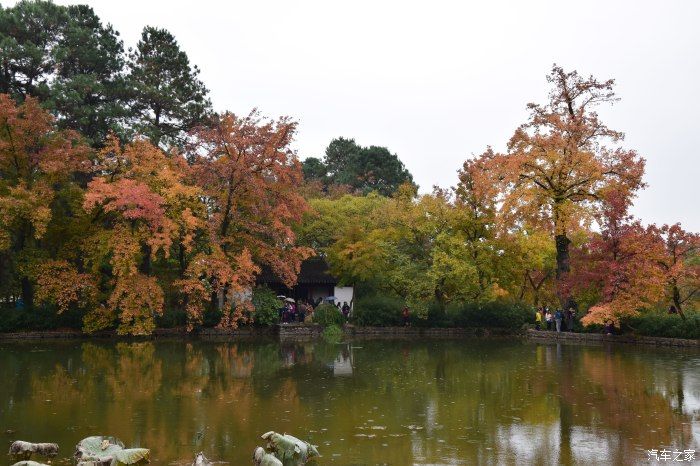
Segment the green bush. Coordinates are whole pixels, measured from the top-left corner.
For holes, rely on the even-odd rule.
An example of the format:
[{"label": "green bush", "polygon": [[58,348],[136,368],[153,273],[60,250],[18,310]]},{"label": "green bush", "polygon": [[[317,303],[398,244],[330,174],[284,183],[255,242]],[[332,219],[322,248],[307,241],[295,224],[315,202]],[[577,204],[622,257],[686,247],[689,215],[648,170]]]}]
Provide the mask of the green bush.
[{"label": "green bush", "polygon": [[72,329],[79,330],[82,326],[82,311],[72,308],[60,314],[58,314],[53,306],[39,306],[31,310],[24,308],[17,308],[13,305],[5,304],[0,307],[0,332],[14,332],[37,331],[63,329]]},{"label": "green bush", "polygon": [[647,336],[692,339],[700,339],[700,313],[692,312],[685,312],[686,320],[683,320],[680,315],[651,312],[622,320],[623,328],[629,327],[636,335]]},{"label": "green bush", "polygon": [[402,311],[404,304],[402,300],[388,296],[376,295],[362,297],[355,303],[352,317],[353,323],[359,326],[393,326],[402,324]]},{"label": "green bush", "polygon": [[[421,327],[492,327],[514,329],[521,329],[524,323],[534,323],[534,311],[524,304],[505,301],[496,301],[480,304],[471,302],[465,303],[453,303],[445,308],[437,303],[431,303],[428,307],[426,318],[419,318],[413,312],[410,316],[411,325]],[[360,326],[394,326],[403,324],[402,311],[405,303],[400,299],[389,296],[374,295],[361,298],[356,302],[353,313],[353,322]]]},{"label": "green bush", "polygon": [[448,306],[446,310],[446,320],[458,327],[467,327],[504,328],[516,330],[521,328],[524,324],[534,322],[534,311],[528,306],[522,303],[503,301],[495,301],[486,303],[477,303],[471,302],[452,305]]},{"label": "green bush", "polygon": [[185,310],[180,307],[176,307],[166,307],[162,315],[156,317],[156,321],[157,327],[162,328],[172,328],[184,326],[187,324],[187,314]]},{"label": "green bush", "polygon": [[433,302],[428,305],[426,317],[422,318],[412,314],[410,316],[410,324],[419,327],[436,328],[454,327],[458,326],[455,321],[454,316],[448,313],[445,307],[436,302]]},{"label": "green bush", "polygon": [[202,317],[202,327],[216,327],[221,321],[223,316],[223,312],[215,305],[208,305],[204,310]]},{"label": "green bush", "polygon": [[313,321],[314,322],[326,327],[333,325],[340,327],[345,323],[345,318],[337,307],[329,303],[321,303],[316,308],[314,312]]},{"label": "green bush", "polygon": [[278,323],[279,319],[279,310],[283,305],[282,301],[276,296],[276,293],[267,287],[258,287],[253,292],[252,300],[255,310],[253,315],[254,319],[254,324],[258,326],[269,326]]},{"label": "green bush", "polygon": [[341,328],[336,325],[328,325],[324,330],[322,334],[323,339],[327,342],[332,343],[337,343],[341,341],[343,334]]}]

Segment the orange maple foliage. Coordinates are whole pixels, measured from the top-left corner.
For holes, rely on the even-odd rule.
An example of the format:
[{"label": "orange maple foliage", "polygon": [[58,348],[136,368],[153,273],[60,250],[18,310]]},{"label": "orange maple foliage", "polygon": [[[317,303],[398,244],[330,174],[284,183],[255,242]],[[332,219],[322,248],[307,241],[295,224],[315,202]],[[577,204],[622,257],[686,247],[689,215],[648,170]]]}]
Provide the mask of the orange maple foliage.
[{"label": "orange maple foliage", "polygon": [[8,95],[0,94],[0,252],[7,251],[11,254],[14,272],[21,283],[24,302],[27,307],[32,308],[34,291],[33,279],[42,274],[41,264],[46,257],[38,254],[40,242],[44,237],[50,224],[54,219],[52,204],[58,197],[58,192],[72,184],[75,173],[87,171],[90,165],[88,148],[82,143],[79,135],[75,132],[58,130],[51,115],[40,107],[37,101],[29,96],[20,104],[16,104]]},{"label": "orange maple foliage", "polygon": [[664,246],[664,255],[659,259],[659,264],[664,272],[666,280],[667,293],[668,297],[679,313],[685,319],[682,306],[700,292],[700,248],[700,234],[685,231],[679,223],[672,225],[665,225],[659,228],[654,227],[655,232]]},{"label": "orange maple foliage", "polygon": [[193,161],[192,171],[197,183],[203,189],[208,215],[207,224],[212,250],[199,255],[190,263],[184,278],[180,283],[185,292],[191,325],[200,321],[204,303],[217,297],[219,309],[223,312],[222,326],[235,327],[249,304],[242,293],[245,287],[253,284],[255,275],[259,270],[256,264],[268,266],[289,285],[294,285],[302,260],[313,253],[310,249],[296,246],[292,225],[300,220],[308,205],[297,189],[303,182],[300,164],[290,146],[297,125],[285,117],[275,121],[263,120],[255,110],[245,118],[227,112],[214,118],[210,127],[201,129],[196,135],[196,145],[190,148],[189,159]]},{"label": "orange maple foliage", "polygon": [[220,306],[223,314],[220,326],[225,327],[236,328],[238,324],[248,322],[250,314],[253,310],[250,293],[255,282],[255,276],[260,270],[253,262],[248,250],[244,249],[238,257],[232,257],[226,254],[217,246],[212,253],[197,255],[191,262],[185,274],[185,278],[178,283],[187,298],[186,309],[188,316],[188,330],[192,330],[195,324],[201,324],[205,306],[215,295],[220,301]]},{"label": "orange maple foliage", "polygon": [[639,221],[635,220],[627,213],[628,199],[623,193],[608,193],[603,208],[603,214],[600,220],[603,227],[601,233],[586,246],[586,259],[576,271],[577,281],[587,285],[597,283],[601,291],[601,299],[581,320],[584,325],[602,324],[610,320],[618,326],[622,317],[636,315],[640,310],[654,305],[662,299],[664,294],[665,276],[659,261],[664,255],[664,249],[653,227],[644,228]]},{"label": "orange maple foliage", "polygon": [[155,278],[150,276],[150,263],[160,255],[168,259],[174,243],[182,244],[185,249],[190,249],[195,230],[204,226],[204,220],[193,213],[199,203],[199,189],[185,184],[185,164],[181,157],[168,157],[164,152],[145,141],[138,140],[123,147],[114,137],[98,155],[95,166],[96,177],[89,183],[83,206],[104,224],[105,228],[98,231],[97,236],[106,236],[106,248],[96,249],[101,256],[93,259],[98,263],[109,260],[114,278],[111,294],[104,308],[96,308],[87,320],[86,326],[93,331],[111,324],[110,316],[119,318],[119,333],[143,334],[151,332],[155,325],[153,318],[163,312],[163,291]]},{"label": "orange maple foliage", "polygon": [[93,278],[90,274],[78,272],[73,265],[64,260],[49,260],[37,266],[37,299],[41,302],[55,302],[59,314],[65,311],[73,304],[89,305],[96,304],[97,294],[97,287]]},{"label": "orange maple foliage", "polygon": [[[480,171],[481,176],[475,180],[475,188],[493,196],[498,202],[501,220],[511,228],[525,221],[542,225],[551,231],[556,243],[557,278],[562,281],[570,269],[569,260],[570,232],[590,221],[606,192],[613,190],[631,197],[643,184],[644,161],[633,151],[623,149],[616,145],[623,140],[623,134],[609,128],[600,121],[594,109],[598,104],[616,101],[612,80],[601,82],[592,77],[584,78],[574,71],[568,73],[555,65],[547,79],[553,85],[547,105],[529,104],[530,120],[516,130],[509,142],[507,153],[496,153],[490,149],[479,157],[480,162],[486,169]],[[569,297],[561,294],[560,299],[564,305]]]},{"label": "orange maple foliage", "polygon": [[155,328],[154,316],[162,314],[164,301],[163,292],[156,278],[137,273],[128,276],[119,278],[107,304],[107,308],[119,316],[120,324],[118,328],[118,334],[149,335]]}]

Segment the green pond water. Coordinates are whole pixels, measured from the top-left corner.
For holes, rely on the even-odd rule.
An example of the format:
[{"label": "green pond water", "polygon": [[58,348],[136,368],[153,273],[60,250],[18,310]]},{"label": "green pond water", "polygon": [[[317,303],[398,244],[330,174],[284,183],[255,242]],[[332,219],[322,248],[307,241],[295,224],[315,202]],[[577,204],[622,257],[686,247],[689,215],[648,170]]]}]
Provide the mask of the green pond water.
[{"label": "green pond water", "polygon": [[291,433],[318,445],[322,456],[316,464],[368,465],[375,464],[649,464],[646,449],[700,450],[700,351],[622,346],[582,346],[533,343],[519,340],[462,339],[446,340],[412,340],[355,340],[348,343],[255,341],[138,341],[0,342],[0,433],[6,446],[14,439],[57,442],[61,453],[53,464],[62,464],[82,437],[100,434],[119,436],[128,446],[150,447],[154,464],[190,464],[195,453],[202,450],[211,459],[234,465],[248,465],[260,435],[269,430]]}]

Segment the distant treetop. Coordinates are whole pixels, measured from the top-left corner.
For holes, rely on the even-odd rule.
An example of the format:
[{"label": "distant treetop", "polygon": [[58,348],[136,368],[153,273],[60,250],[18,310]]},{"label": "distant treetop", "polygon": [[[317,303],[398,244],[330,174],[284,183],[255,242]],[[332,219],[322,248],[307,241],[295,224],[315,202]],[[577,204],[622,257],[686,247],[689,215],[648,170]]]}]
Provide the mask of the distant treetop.
[{"label": "distant treetop", "polygon": [[340,137],[331,141],[326,150],[323,160],[311,156],[303,161],[304,176],[307,181],[314,182],[321,182],[325,190],[332,186],[346,186],[351,191],[365,194],[374,191],[387,196],[393,194],[399,186],[405,183],[413,184],[413,177],[395,153],[391,153],[388,148],[377,146],[362,147],[353,140]]}]

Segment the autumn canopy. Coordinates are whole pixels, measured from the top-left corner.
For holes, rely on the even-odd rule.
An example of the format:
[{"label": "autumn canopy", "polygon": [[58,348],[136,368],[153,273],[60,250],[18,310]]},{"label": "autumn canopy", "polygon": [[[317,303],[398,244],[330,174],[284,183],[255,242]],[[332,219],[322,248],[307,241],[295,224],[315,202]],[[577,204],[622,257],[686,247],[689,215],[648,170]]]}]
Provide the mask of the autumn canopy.
[{"label": "autumn canopy", "polygon": [[2,44],[0,83],[0,307],[21,310],[19,323],[63,315],[52,324],[33,323],[36,328],[77,324],[88,332],[114,328],[121,334],[149,334],[159,325],[182,326],[190,330],[202,325],[236,326],[257,321],[250,294],[263,267],[293,286],[303,260],[321,254],[341,281],[370,296],[399,300],[419,318],[448,314],[456,304],[497,302],[577,308],[584,324],[620,323],[632,315],[671,308],[682,319],[697,305],[700,288],[700,237],[678,225],[648,225],[630,215],[630,205],[644,186],[645,158],[625,146],[623,133],[606,125],[596,111],[617,101],[613,80],[600,80],[554,66],[548,75],[549,100],[527,105],[529,117],[504,141],[463,162],[455,187],[421,194],[400,158],[384,146],[361,146],[349,138],[334,138],[322,158],[308,157],[302,162],[292,148],[298,125],[288,117],[268,119],[255,110],[246,115],[213,111],[199,72],[168,31],[146,27],[135,49],[127,53],[117,33],[86,6],[64,7],[37,0],[0,10]]}]

